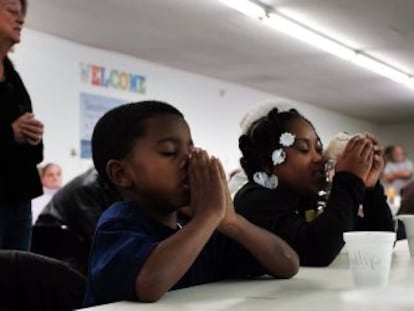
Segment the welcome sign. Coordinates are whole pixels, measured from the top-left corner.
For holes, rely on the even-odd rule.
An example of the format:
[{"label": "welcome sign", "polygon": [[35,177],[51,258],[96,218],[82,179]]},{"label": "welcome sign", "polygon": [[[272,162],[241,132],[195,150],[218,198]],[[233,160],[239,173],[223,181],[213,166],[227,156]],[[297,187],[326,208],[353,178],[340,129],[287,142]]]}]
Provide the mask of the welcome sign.
[{"label": "welcome sign", "polygon": [[135,93],[142,94],[146,94],[146,80],[145,76],[140,75],[113,68],[92,64],[86,64],[80,63],[81,74],[81,78],[82,82],[94,86],[108,88]]}]

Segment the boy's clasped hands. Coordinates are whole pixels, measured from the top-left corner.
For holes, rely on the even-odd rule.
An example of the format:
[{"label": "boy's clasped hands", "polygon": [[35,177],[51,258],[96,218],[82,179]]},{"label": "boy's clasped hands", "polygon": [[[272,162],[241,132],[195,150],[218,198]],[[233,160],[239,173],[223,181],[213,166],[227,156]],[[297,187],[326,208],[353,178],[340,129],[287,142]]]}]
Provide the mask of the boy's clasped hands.
[{"label": "boy's clasped hands", "polygon": [[225,231],[226,227],[230,226],[237,216],[235,212],[230,194],[228,189],[226,177],[223,167],[219,159],[213,156],[210,157],[206,151],[200,148],[194,148],[190,155],[189,166],[189,184],[191,193],[190,208],[192,216],[206,219],[208,218],[217,221],[218,225],[217,229],[221,231]]}]

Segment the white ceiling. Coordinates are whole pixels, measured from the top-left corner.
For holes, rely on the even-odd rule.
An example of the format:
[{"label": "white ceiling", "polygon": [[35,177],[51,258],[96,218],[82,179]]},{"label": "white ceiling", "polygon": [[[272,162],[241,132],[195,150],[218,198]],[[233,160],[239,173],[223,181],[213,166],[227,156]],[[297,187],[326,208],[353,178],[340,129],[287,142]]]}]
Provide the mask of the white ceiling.
[{"label": "white ceiling", "polygon": [[[27,21],[28,27],[92,46],[120,52],[165,65],[229,81],[343,113],[377,122],[397,123],[414,120],[414,91],[380,76],[373,74],[276,32],[259,23],[225,6],[219,0],[30,0]],[[353,47],[414,74],[414,0],[267,0],[266,3],[300,17],[310,25],[335,36]]]}]

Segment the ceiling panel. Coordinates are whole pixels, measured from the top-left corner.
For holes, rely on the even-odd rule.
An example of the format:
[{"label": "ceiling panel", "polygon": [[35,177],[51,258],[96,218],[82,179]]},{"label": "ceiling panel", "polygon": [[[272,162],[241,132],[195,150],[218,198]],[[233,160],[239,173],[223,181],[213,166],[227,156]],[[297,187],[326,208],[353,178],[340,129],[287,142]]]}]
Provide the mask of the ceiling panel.
[{"label": "ceiling panel", "polygon": [[[95,47],[116,51],[165,65],[225,80],[326,108],[352,116],[362,117],[375,122],[405,122],[414,119],[414,91],[315,49],[284,35],[279,34],[227,7],[217,0],[37,0],[30,2],[27,26],[31,28]],[[269,0],[265,2],[285,12],[297,16],[314,27],[344,41],[352,47],[361,49],[374,56],[414,74],[414,18],[414,0]]]}]

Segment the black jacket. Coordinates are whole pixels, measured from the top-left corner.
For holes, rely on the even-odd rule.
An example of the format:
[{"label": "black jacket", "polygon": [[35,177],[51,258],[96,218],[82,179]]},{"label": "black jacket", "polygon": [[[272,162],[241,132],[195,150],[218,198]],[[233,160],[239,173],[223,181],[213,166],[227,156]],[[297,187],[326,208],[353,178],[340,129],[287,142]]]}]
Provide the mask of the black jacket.
[{"label": "black jacket", "polygon": [[43,144],[42,142],[36,146],[16,143],[11,125],[17,118],[26,112],[32,112],[31,101],[28,93],[23,83],[18,74],[14,69],[9,59],[7,58],[3,61],[5,72],[5,80],[0,82],[0,161],[1,165],[0,174],[0,203],[19,203],[27,201],[42,194],[43,192],[40,179],[36,165],[43,160]]},{"label": "black jacket", "polygon": [[[378,182],[374,189],[365,190],[362,180],[349,173],[337,173],[334,177],[331,192],[324,211],[311,222],[305,221],[305,211],[311,209],[315,206],[314,198],[297,197],[278,188],[271,190],[262,187],[252,182],[248,183],[237,192],[234,200],[235,210],[254,223],[278,235],[291,245],[299,255],[301,264],[305,266],[325,266],[331,263],[344,245],[343,232],[353,230],[394,231],[394,225],[391,213],[385,198],[382,186]],[[358,207],[363,204],[364,218],[358,217]]]},{"label": "black jacket", "polygon": [[52,198],[42,211],[35,225],[63,225],[68,227],[90,245],[93,237],[98,219],[104,210],[116,201],[121,199],[119,195],[113,190],[108,188],[99,177],[97,171],[93,168],[87,169],[87,171],[76,177],[56,192]]},{"label": "black jacket", "polygon": [[32,240],[32,251],[63,260],[76,269],[86,275],[89,255],[93,236],[97,222],[102,212],[114,202],[121,199],[119,195],[116,191],[108,187],[99,177],[95,169],[91,168],[82,174],[76,177],[68,183],[56,193],[42,211],[33,229]]}]

